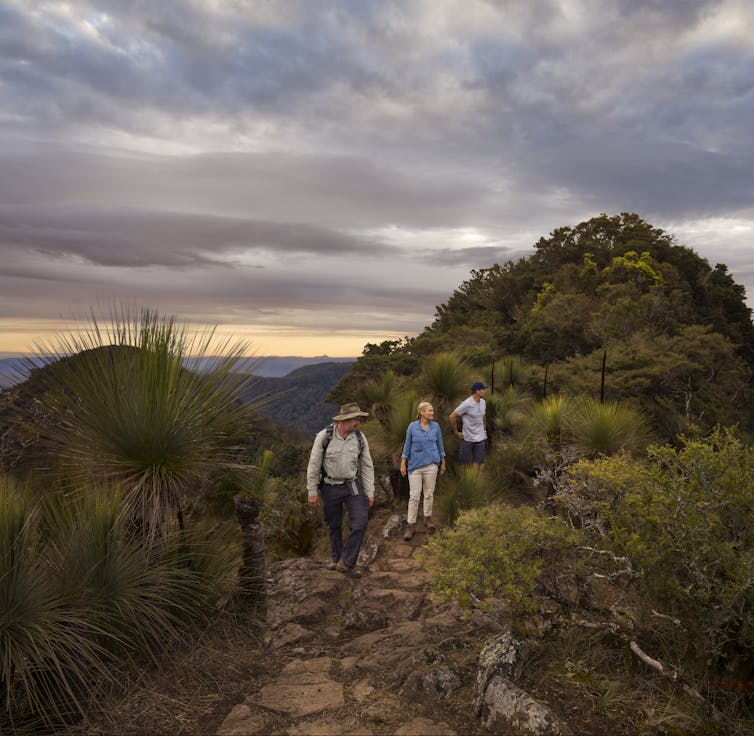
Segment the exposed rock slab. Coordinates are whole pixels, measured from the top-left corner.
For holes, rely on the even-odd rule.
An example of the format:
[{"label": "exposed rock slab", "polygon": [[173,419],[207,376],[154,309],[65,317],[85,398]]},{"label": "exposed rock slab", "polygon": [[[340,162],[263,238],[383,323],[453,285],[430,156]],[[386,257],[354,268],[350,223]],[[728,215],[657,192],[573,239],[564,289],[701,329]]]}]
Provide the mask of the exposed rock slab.
[{"label": "exposed rock slab", "polygon": [[344,704],[343,684],[330,678],[329,673],[333,659],[325,657],[306,660],[295,660],[286,665],[275,682],[262,688],[257,698],[259,705],[270,710],[298,718],[319,713],[329,708],[341,708]]}]

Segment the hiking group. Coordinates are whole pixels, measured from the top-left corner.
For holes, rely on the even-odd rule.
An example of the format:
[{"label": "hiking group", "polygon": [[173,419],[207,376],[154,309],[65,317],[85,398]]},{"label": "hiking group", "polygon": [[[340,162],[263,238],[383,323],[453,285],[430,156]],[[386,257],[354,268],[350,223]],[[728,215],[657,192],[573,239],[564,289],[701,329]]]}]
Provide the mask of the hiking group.
[{"label": "hiking group", "polygon": [[[374,468],[367,440],[359,428],[361,418],[369,416],[355,402],[342,405],[332,424],[318,432],[314,440],[307,468],[308,505],[315,507],[321,504],[330,539],[330,560],[328,567],[351,577],[361,577],[356,567],[360,549],[366,532],[370,508],[374,503]],[[417,406],[417,418],[408,425],[400,463],[400,474],[409,480],[409,495],[406,530],[403,539],[408,541],[414,536],[421,500],[426,532],[432,534],[436,528],[432,517],[434,492],[438,474],[444,474],[446,467],[445,452],[440,426],[434,419],[434,409],[431,403],[424,401]],[[478,470],[484,461],[486,448],[486,406],[484,398],[487,387],[482,381],[471,384],[470,395],[453,410],[449,417],[452,431],[461,441],[459,460],[461,464],[474,464]],[[348,513],[348,534],[344,542],[342,530],[344,513]],[[458,429],[458,419],[462,421],[462,430]]]}]

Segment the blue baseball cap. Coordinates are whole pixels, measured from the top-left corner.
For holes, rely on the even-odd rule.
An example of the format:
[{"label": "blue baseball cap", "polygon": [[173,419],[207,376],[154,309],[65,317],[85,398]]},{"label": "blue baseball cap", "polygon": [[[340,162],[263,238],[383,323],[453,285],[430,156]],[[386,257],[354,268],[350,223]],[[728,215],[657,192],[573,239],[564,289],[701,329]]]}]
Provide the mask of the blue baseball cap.
[{"label": "blue baseball cap", "polygon": [[474,392],[488,388],[487,384],[486,386],[482,381],[475,381],[471,386],[471,392]]}]

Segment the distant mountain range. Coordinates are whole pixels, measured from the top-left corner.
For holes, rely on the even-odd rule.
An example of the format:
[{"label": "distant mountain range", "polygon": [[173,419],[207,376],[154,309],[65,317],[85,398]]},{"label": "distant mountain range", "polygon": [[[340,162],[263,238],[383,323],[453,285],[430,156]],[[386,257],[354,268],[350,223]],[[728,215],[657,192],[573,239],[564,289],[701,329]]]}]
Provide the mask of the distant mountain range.
[{"label": "distant mountain range", "polygon": [[[333,358],[326,356],[307,357],[291,356],[268,356],[270,357],[248,358],[238,362],[235,370],[263,377],[282,377],[301,367],[326,363],[346,364],[350,366],[356,358]],[[25,379],[29,375],[24,365],[24,359],[17,357],[0,358],[0,388],[7,388]]]},{"label": "distant mountain range", "polygon": [[257,410],[258,413],[281,424],[298,429],[312,435],[331,422],[331,418],[338,412],[338,405],[325,402],[326,397],[330,391],[351,368],[351,362],[333,362],[302,366],[282,377],[267,377],[259,376],[253,380],[243,393],[243,400],[249,402],[263,401]]},{"label": "distant mountain range", "polygon": [[[337,413],[338,406],[324,401],[330,391],[350,369],[355,359],[349,358],[329,358],[325,356],[310,358],[286,356],[257,358],[242,361],[236,368],[240,372],[251,372],[255,377],[243,394],[243,400],[251,403],[261,402],[257,414],[310,435],[315,433],[331,421],[331,417]],[[10,387],[23,381],[28,375],[23,358],[1,358],[0,363],[0,389]]]}]

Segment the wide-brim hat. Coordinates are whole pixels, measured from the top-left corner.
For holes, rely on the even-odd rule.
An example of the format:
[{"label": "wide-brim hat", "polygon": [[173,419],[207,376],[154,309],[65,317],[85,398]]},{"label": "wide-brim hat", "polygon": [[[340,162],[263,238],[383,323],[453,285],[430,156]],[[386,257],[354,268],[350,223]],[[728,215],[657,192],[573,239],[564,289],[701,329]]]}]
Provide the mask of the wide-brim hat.
[{"label": "wide-brim hat", "polygon": [[368,413],[362,411],[357,403],[349,403],[347,404],[341,405],[339,414],[333,417],[332,416],[333,421],[343,421],[359,417],[365,417],[369,416]]}]

